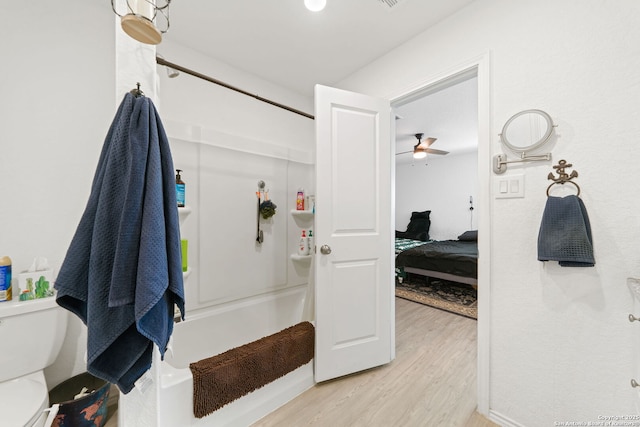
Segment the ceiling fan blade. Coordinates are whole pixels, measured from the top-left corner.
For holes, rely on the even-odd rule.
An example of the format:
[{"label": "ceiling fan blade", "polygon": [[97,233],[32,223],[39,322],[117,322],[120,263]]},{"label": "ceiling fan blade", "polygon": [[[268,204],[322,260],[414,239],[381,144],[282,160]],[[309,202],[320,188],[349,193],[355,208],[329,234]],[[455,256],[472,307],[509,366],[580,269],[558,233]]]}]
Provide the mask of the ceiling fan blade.
[{"label": "ceiling fan blade", "polygon": [[413,151],[408,151],[396,153],[396,155],[421,152],[427,153],[444,155],[450,153],[442,150],[431,149],[428,147],[432,144],[437,140],[437,138],[429,137],[422,141],[421,137],[425,134],[420,133],[414,135],[418,139],[418,143],[414,147]]},{"label": "ceiling fan blade", "polygon": [[449,152],[447,151],[435,149],[427,148],[423,150],[424,151],[431,154],[444,155],[449,154]]},{"label": "ceiling fan blade", "polygon": [[422,142],[424,143],[428,144],[426,145],[428,146],[432,145],[437,139],[438,138],[428,137]]},{"label": "ceiling fan blade", "polygon": [[419,142],[416,146],[417,147],[423,148],[427,148],[433,144],[437,139],[438,138],[428,137],[430,138],[427,138],[423,141]]}]

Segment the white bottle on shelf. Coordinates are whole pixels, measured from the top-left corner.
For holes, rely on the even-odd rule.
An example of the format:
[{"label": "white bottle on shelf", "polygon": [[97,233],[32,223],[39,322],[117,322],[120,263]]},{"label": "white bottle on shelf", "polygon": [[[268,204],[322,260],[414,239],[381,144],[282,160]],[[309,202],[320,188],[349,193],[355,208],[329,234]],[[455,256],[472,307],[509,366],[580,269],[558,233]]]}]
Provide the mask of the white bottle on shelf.
[{"label": "white bottle on shelf", "polygon": [[309,229],[308,232],[307,240],[308,254],[313,254],[314,252],[313,232],[312,229]]},{"label": "white bottle on shelf", "polygon": [[305,230],[302,230],[302,234],[300,240],[298,248],[298,255],[302,256],[309,255],[309,251],[308,240],[306,236]]}]

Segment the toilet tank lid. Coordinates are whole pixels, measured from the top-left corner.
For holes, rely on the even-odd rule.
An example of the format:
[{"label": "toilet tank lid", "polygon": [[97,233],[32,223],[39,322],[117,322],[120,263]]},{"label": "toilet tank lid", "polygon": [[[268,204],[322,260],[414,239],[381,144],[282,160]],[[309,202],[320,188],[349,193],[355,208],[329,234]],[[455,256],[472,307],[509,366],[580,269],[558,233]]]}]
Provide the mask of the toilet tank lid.
[{"label": "toilet tank lid", "polygon": [[0,318],[5,317],[18,315],[36,311],[49,309],[59,307],[56,302],[56,296],[26,301],[19,301],[15,300],[0,302]]}]

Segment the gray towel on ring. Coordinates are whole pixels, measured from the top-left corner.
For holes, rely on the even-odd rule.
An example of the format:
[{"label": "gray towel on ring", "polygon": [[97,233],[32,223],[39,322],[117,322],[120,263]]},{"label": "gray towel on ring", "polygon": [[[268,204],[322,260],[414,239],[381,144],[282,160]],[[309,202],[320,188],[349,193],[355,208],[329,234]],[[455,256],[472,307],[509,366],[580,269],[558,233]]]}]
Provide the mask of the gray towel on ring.
[{"label": "gray towel on ring", "polygon": [[574,195],[563,197],[548,197],[543,215],[538,237],[538,261],[558,261],[562,267],[591,267],[595,265],[591,229],[587,211],[581,199]]}]

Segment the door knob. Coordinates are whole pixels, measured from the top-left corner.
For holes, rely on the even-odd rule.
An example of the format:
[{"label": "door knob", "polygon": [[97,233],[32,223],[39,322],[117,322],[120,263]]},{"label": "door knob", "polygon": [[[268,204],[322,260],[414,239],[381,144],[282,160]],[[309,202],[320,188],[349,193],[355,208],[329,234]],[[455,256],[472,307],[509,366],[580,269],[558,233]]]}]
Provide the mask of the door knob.
[{"label": "door knob", "polygon": [[632,314],[630,314],[629,313],[628,318],[630,322],[636,321],[640,321],[640,318],[636,317]]},{"label": "door knob", "polygon": [[322,245],[320,249],[320,252],[325,255],[327,255],[331,253],[331,249],[330,246],[326,245]]},{"label": "door knob", "polygon": [[640,386],[640,385],[635,379],[631,379],[631,386],[635,388]]}]

